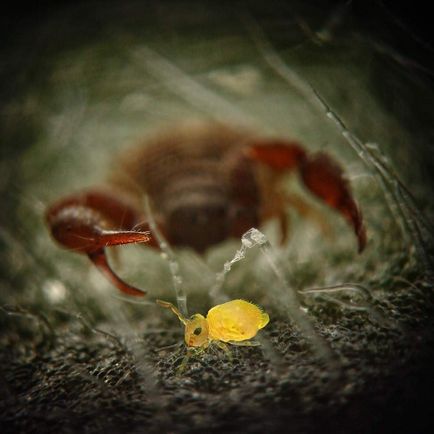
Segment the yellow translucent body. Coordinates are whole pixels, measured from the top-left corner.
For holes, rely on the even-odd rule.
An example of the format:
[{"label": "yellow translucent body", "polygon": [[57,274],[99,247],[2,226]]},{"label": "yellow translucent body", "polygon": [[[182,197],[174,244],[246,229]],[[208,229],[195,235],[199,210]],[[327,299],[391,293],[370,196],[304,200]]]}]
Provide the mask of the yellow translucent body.
[{"label": "yellow translucent body", "polygon": [[234,300],[218,305],[210,309],[207,315],[207,319],[209,331],[209,338],[213,340],[217,340],[225,342],[232,341],[242,341],[250,339],[254,337],[260,329],[264,327],[269,321],[269,316],[255,305],[243,300]]}]

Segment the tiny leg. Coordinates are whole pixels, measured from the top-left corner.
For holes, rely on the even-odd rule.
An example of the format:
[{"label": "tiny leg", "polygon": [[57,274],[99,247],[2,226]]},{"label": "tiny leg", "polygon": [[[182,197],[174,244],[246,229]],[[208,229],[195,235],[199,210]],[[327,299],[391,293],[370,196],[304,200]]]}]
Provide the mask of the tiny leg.
[{"label": "tiny leg", "polygon": [[251,158],[268,167],[277,177],[292,170],[297,169],[304,184],[311,192],[329,206],[339,212],[353,228],[358,240],[358,249],[360,253],[366,246],[366,231],[361,213],[352,195],[350,187],[342,169],[338,163],[327,154],[320,152],[309,155],[296,143],[272,140],[265,140],[247,147],[247,153]]},{"label": "tiny leg", "polygon": [[246,340],[248,341],[229,341],[230,344],[235,346],[244,347],[256,347],[260,346],[260,343],[256,341],[252,341]]},{"label": "tiny leg", "polygon": [[185,370],[189,361],[192,357],[195,357],[203,353],[203,348],[188,348],[186,354],[178,368],[176,370],[176,375],[181,375]]},{"label": "tiny leg", "polygon": [[214,342],[216,345],[218,347],[224,352],[228,360],[231,361],[233,360],[232,353],[227,344],[221,341],[214,341]]}]

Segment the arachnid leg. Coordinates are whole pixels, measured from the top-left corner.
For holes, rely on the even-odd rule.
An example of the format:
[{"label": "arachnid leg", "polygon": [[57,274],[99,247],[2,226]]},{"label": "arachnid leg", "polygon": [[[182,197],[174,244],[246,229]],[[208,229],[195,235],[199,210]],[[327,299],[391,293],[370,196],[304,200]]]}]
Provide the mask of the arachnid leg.
[{"label": "arachnid leg", "polygon": [[284,200],[292,209],[296,210],[299,215],[317,225],[321,231],[323,235],[329,239],[332,239],[332,235],[333,233],[332,228],[329,223],[325,221],[320,211],[317,209],[302,197],[294,193],[290,193],[285,195]]},{"label": "arachnid leg", "polygon": [[253,159],[268,167],[278,176],[292,170],[297,169],[306,187],[316,196],[328,205],[339,212],[353,228],[358,240],[358,249],[360,253],[366,246],[366,232],[363,222],[362,215],[353,197],[348,183],[341,167],[334,159],[322,152],[309,155],[298,144],[284,141],[265,140],[260,143],[256,143],[247,148],[247,154]]},{"label": "arachnid leg", "polygon": [[320,198],[331,207],[334,208],[343,215],[346,220],[351,224],[358,239],[359,248],[359,252],[363,251],[366,245],[366,230],[363,223],[362,215],[355,201],[352,196],[349,185],[340,166],[330,157],[323,153],[317,153],[308,158],[306,162],[302,165],[300,172],[305,185],[318,197]]},{"label": "arachnid leg", "polygon": [[142,296],[146,294],[146,292],[127,283],[122,280],[113,270],[108,263],[106,255],[104,249],[99,250],[88,254],[89,258],[100,271],[115,285],[118,289],[126,294],[136,296]]},{"label": "arachnid leg", "polygon": [[108,192],[98,191],[90,191],[68,197],[56,203],[47,210],[46,219],[52,235],[55,240],[64,247],[81,254],[86,254],[97,267],[123,292],[130,295],[144,295],[145,292],[122,281],[114,272],[109,265],[105,253],[105,247],[125,244],[146,242],[150,240],[149,231],[144,231],[142,226],[138,229],[137,224],[143,220],[142,215],[136,211],[132,205]]}]

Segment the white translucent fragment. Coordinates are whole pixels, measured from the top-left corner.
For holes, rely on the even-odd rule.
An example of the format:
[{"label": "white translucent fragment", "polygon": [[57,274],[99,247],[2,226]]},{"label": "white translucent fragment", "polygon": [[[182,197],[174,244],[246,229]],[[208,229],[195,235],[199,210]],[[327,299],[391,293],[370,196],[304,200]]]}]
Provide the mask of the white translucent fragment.
[{"label": "white translucent fragment", "polygon": [[183,280],[179,272],[180,268],[173,252],[168,244],[159,230],[152,213],[149,198],[145,195],[144,203],[145,211],[148,218],[148,223],[152,233],[155,237],[162,252],[161,257],[168,261],[170,273],[171,273],[173,286],[176,297],[178,309],[186,317],[188,317],[187,298],[183,285]]},{"label": "white translucent fragment", "polygon": [[338,373],[339,362],[335,354],[331,349],[327,342],[316,332],[313,325],[306,312],[301,306],[296,293],[290,284],[285,273],[278,263],[268,242],[261,244],[260,250],[265,257],[271,268],[277,278],[277,284],[271,286],[277,293],[278,297],[281,301],[282,306],[284,306],[287,311],[289,318],[294,321],[304,337],[307,338],[317,356],[331,367],[333,372]]},{"label": "white translucent fragment", "polygon": [[174,274],[178,273],[179,271],[179,264],[176,262],[171,261],[169,265],[170,269],[170,271]]},{"label": "white translucent fragment", "polygon": [[[399,324],[391,319],[387,318],[377,309],[373,305],[374,300],[370,290],[362,285],[355,283],[343,283],[343,284],[321,287],[305,289],[297,292],[303,295],[309,295],[318,296],[327,301],[338,305],[343,308],[358,311],[364,311],[375,321],[385,327],[400,328]],[[350,297],[348,301],[343,300],[334,296],[337,294],[346,294],[352,294],[356,296]]]},{"label": "white translucent fragment", "polygon": [[241,239],[242,245],[248,248],[254,247],[256,245],[261,245],[266,243],[267,239],[265,235],[257,229],[255,228],[251,228],[245,233],[243,235]]},{"label": "white translucent fragment", "polygon": [[265,235],[256,228],[251,228],[241,236],[241,247],[236,252],[231,260],[224,263],[223,270],[219,273],[217,273],[215,283],[208,292],[215,302],[222,302],[228,300],[228,297],[223,293],[222,288],[227,274],[232,268],[233,264],[245,258],[247,250],[258,245],[261,245],[267,242]]}]

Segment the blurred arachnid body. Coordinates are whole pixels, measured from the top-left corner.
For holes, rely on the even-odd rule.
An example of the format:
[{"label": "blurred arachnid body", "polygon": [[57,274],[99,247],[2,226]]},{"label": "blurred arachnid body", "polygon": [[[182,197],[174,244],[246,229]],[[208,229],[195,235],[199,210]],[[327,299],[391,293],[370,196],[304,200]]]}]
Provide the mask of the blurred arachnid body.
[{"label": "blurred arachnid body", "polygon": [[365,248],[366,233],[361,214],[340,166],[331,156],[321,152],[310,154],[298,143],[286,139],[263,137],[252,132],[213,122],[181,124],[142,142],[136,147],[120,155],[117,160],[118,166],[107,182],[106,187],[86,190],[61,199],[48,208],[46,218],[53,238],[64,247],[88,256],[122,292],[132,295],[143,295],[143,291],[124,282],[113,271],[106,260],[105,247],[138,242],[147,242],[158,249],[158,245],[149,235],[149,228],[142,207],[143,194],[150,196],[158,228],[172,246],[190,247],[201,254],[209,247],[232,237],[239,237],[250,228],[259,226],[269,219],[277,218],[280,224],[283,243],[287,238],[287,209],[293,205],[306,215],[306,206],[284,192],[281,186],[283,178],[292,171],[296,171],[307,190],[339,213],[352,227],[357,238],[359,252]]}]

